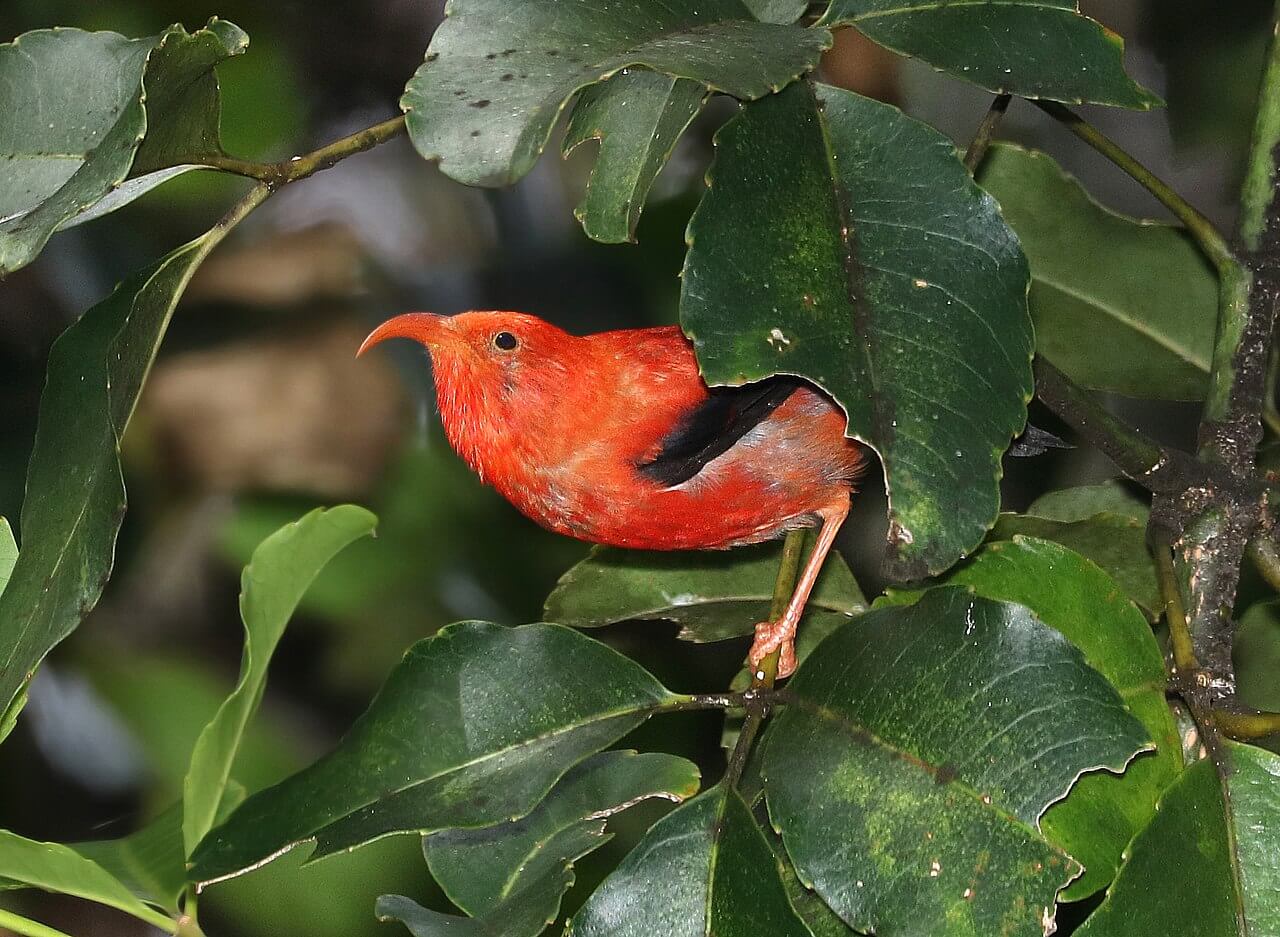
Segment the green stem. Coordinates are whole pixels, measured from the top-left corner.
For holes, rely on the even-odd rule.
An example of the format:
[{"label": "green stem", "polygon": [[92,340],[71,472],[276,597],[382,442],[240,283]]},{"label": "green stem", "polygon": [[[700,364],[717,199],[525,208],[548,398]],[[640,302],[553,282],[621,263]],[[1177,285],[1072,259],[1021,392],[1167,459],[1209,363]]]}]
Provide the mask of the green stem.
[{"label": "green stem", "polygon": [[1247,554],[1260,574],[1272,589],[1280,594],[1280,549],[1272,538],[1264,534],[1260,534],[1250,541],[1247,550]]},{"label": "green stem", "polygon": [[968,147],[963,162],[972,176],[983,159],[991,142],[994,132],[1006,112],[1012,96],[1008,93],[996,95]]},{"label": "green stem", "polygon": [[1196,656],[1180,587],[1174,568],[1172,551],[1167,544],[1156,544],[1154,550],[1156,560],[1158,581],[1167,625],[1169,630],[1171,647],[1176,670],[1187,675],[1193,675],[1200,667]]},{"label": "green stem", "polygon": [[[1241,194],[1241,212],[1238,225],[1238,234],[1245,249],[1252,252],[1260,249],[1266,226],[1266,210],[1274,198],[1277,169],[1275,151],[1280,141],[1280,37],[1273,31],[1259,90],[1257,111]],[[1275,17],[1280,28],[1280,4]]]},{"label": "green stem", "polygon": [[1180,220],[1207,256],[1219,271],[1235,266],[1236,260],[1228,244],[1210,220],[1190,204],[1171,187],[1117,144],[1064,105],[1046,100],[1032,100],[1032,102],[1142,185]]},{"label": "green stem", "polygon": [[[727,766],[726,783],[731,787],[736,787],[746,765],[747,759],[768,710],[768,703],[758,697],[762,694],[771,691],[776,680],[780,653],[780,649],[766,657],[752,676],[751,686],[746,695],[750,698],[746,710],[746,716]],[[802,528],[787,533],[773,593],[769,621],[774,622],[781,618],[793,593],[803,557],[805,541],[808,531]]]},{"label": "green stem", "polygon": [[1224,735],[1239,740],[1249,740],[1263,738],[1280,733],[1280,713],[1254,710],[1238,710],[1216,709],[1212,711],[1213,722]]},{"label": "green stem", "polygon": [[349,135],[304,155],[276,162],[255,162],[228,156],[206,156],[195,161],[199,164],[255,179],[273,188],[303,179],[331,167],[346,157],[368,150],[395,137],[405,130],[405,117],[401,115]]},{"label": "green stem", "polygon": [[22,937],[71,937],[64,932],[0,908],[0,927]]},{"label": "green stem", "polygon": [[1154,492],[1181,493],[1188,485],[1188,473],[1198,473],[1191,457],[1180,450],[1166,449],[1112,414],[1044,357],[1036,356],[1034,368],[1037,397],[1052,411],[1096,448],[1113,461],[1124,474]]}]

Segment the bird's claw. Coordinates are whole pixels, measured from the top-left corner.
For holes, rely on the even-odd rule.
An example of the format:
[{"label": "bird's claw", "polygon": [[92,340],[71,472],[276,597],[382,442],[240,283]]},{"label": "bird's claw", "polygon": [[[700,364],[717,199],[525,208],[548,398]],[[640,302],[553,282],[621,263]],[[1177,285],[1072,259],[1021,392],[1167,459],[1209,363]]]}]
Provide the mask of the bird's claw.
[{"label": "bird's claw", "polygon": [[753,672],[758,671],[762,661],[775,651],[780,651],[777,673],[778,678],[788,677],[795,671],[797,664],[794,641],[794,629],[787,627],[784,622],[764,622],[756,625],[754,641],[749,653],[749,661]]}]

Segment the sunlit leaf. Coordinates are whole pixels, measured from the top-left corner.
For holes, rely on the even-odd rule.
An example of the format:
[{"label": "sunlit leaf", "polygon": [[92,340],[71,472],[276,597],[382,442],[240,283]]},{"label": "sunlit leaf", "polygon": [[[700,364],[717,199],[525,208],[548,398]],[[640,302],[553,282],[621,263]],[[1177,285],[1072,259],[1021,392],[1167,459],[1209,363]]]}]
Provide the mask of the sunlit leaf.
[{"label": "sunlit leaf", "polygon": [[690,224],[680,315],[709,383],[736,384],[777,373],[801,374],[832,394],[849,415],[849,432],[878,450],[890,498],[890,574],[897,579],[913,579],[943,570],[976,547],[998,514],[1000,457],[1022,425],[1031,388],[1032,330],[1026,304],[1028,266],[994,202],[971,181],[949,139],[890,106],[834,88],[803,82],[751,105],[717,133],[717,153],[706,193]]},{"label": "sunlit leaf", "polygon": [[258,547],[241,578],[240,609],[246,635],[239,682],[195,743],[184,785],[183,839],[188,855],[211,828],[246,727],[262,697],[270,659],[303,594],[328,561],[351,542],[372,533],[377,520],[367,509],[345,504],[327,511],[317,509],[276,532]]},{"label": "sunlit leaf", "polygon": [[1030,303],[1036,329],[1037,350],[1082,386],[1139,397],[1201,400],[1206,389],[1217,317],[1218,282],[1214,270],[1183,228],[1121,216],[1097,203],[1047,155],[1009,145],[993,145],[979,175],[980,184],[995,196],[1030,260],[1032,275]]},{"label": "sunlit leaf", "polygon": [[214,829],[192,855],[192,879],[204,883],[236,875],[310,839],[317,841],[316,857],[357,846],[392,833],[489,826],[528,814],[570,767],[642,723],[651,713],[680,701],[639,666],[597,642],[567,628],[539,623],[513,629],[482,622],[461,622],[414,646],[337,749],[309,768],[253,796],[222,825]]},{"label": "sunlit leaf", "polygon": [[114,33],[61,28],[27,33],[0,48],[0,112],[8,115],[0,131],[0,277],[32,261],[54,231],[92,210],[96,216],[119,207],[189,167],[188,160],[220,151],[217,141],[219,98],[214,66],[247,48],[247,37],[236,25],[215,18],[192,35],[176,25],[157,36],[132,41]]},{"label": "sunlit leaf", "polygon": [[809,937],[808,931],[792,909],[781,881],[777,862],[740,795],[722,784],[689,801],[656,823],[613,873],[599,886],[571,921],[565,937],[651,937],[656,934],[713,934],[722,937]]},{"label": "sunlit leaf", "polygon": [[1159,105],[1161,100],[1126,76],[1123,66],[1123,40],[1094,20],[1079,14],[1076,0],[965,0],[956,3],[933,0],[833,0],[822,22],[829,25],[850,24],[876,42],[901,53],[922,59],[937,69],[995,92],[1077,103],[1086,102],[1144,109]]},{"label": "sunlit leaf", "polygon": [[629,66],[644,66],[675,78],[687,78],[741,98],[756,98],[778,89],[813,67],[831,39],[826,30],[757,22],[741,0],[705,0],[696,4],[660,4],[642,0],[583,0],[567,5],[555,0],[453,0],[434,35],[424,63],[409,82],[402,101],[412,142],[425,159],[438,160],[444,173],[466,184],[496,186],[510,184],[528,172],[541,152],[560,113],[574,93]]},{"label": "sunlit leaf", "polygon": [[73,631],[98,599],[112,568],[115,541],[125,508],[125,494],[118,456],[118,445],[175,306],[190,277],[212,241],[206,233],[120,285],[111,296],[90,310],[57,340],[50,355],[34,447],[27,472],[26,495],[21,514],[22,549],[5,592],[0,597],[0,711],[8,708],[47,652]]},{"label": "sunlit leaf", "polygon": [[[1111,682],[1130,711],[1141,721],[1158,751],[1136,758],[1121,777],[1103,771],[1081,777],[1066,799],[1050,807],[1040,822],[1046,836],[1084,866],[1084,873],[1062,893],[1065,900],[1080,899],[1108,885],[1120,865],[1121,854],[1133,836],[1150,822],[1160,795],[1181,771],[1182,757],[1179,735],[1165,699],[1167,684],[1163,655],[1145,618],[1104,571],[1085,558],[1055,543],[1018,536],[1014,540],[989,543],[968,563],[956,568],[941,583],[966,586],[986,598],[1017,603],[1030,609],[1040,620],[1065,635],[1084,655],[1086,662]],[[916,601],[920,594],[897,590],[892,596],[894,602]]]},{"label": "sunlit leaf", "polygon": [[938,588],[911,606],[871,610],[829,637],[809,656],[788,685],[788,703],[768,733],[763,770],[769,811],[803,882],[854,928],[878,933],[1043,934],[1058,890],[1080,871],[1077,863],[1041,835],[1037,824],[1048,806],[1065,795],[1082,773],[1103,768],[1119,772],[1146,743],[1146,729],[1127,712],[1117,692],[1063,636],[1021,606],[988,600],[959,588]]},{"label": "sunlit leaf", "polygon": [[614,243],[634,240],[635,229],[650,186],[671,153],[680,135],[696,116],[707,93],[700,83],[642,69],[625,69],[605,81],[583,90],[574,106],[562,145],[565,155],[589,139],[601,141],[585,196],[574,212],[587,234],[595,240]]},{"label": "sunlit leaf", "polygon": [[[546,620],[576,627],[594,627],[632,619],[666,619],[681,624],[680,638],[704,643],[751,633],[756,623],[767,619],[781,556],[782,542],[772,542],[725,551],[665,552],[594,548],[589,557],[566,572],[548,598],[543,612]],[[867,603],[843,558],[835,551],[830,553],[807,607],[850,615],[865,608]]]},{"label": "sunlit leaf", "polygon": [[1076,933],[1080,937],[1123,937],[1141,934],[1176,934],[1191,937],[1259,937],[1280,933],[1280,804],[1280,756],[1255,747],[1226,742],[1232,768],[1224,790],[1212,761],[1203,759],[1187,769],[1166,794],[1153,821],[1130,845],[1125,863],[1103,903]]}]

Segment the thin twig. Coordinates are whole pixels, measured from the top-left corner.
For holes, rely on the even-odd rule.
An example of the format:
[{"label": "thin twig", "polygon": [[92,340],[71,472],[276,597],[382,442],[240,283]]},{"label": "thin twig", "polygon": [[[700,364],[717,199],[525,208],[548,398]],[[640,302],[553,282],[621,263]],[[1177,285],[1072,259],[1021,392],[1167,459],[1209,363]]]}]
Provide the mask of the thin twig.
[{"label": "thin twig", "polygon": [[4,909],[0,909],[0,927],[21,937],[71,937],[66,933]]},{"label": "thin twig", "polygon": [[405,128],[405,117],[401,115],[356,132],[304,155],[276,162],[255,162],[228,156],[208,156],[196,159],[195,163],[255,179],[274,188],[303,179],[331,167],[346,157],[368,150],[399,135]]},{"label": "thin twig", "polygon": [[[771,691],[776,680],[781,648],[766,657],[752,676],[751,686],[747,693],[746,716],[726,769],[726,783],[731,787],[736,787],[741,777],[756,736],[769,710],[768,701],[759,694]],[[800,568],[807,530],[798,528],[787,534],[772,599],[769,621],[776,622],[784,613],[794,589]]]},{"label": "thin twig", "polygon": [[1168,627],[1175,668],[1184,674],[1193,675],[1200,667],[1195,653],[1180,587],[1174,570],[1172,551],[1167,544],[1158,544],[1153,547],[1156,558],[1157,575],[1166,621]]},{"label": "thin twig", "polygon": [[1208,257],[1220,271],[1237,263],[1228,243],[1211,221],[1167,184],[1121,147],[1074,112],[1060,103],[1041,99],[1032,99],[1032,103],[1061,123],[1070,131],[1129,175],[1147,190],[1180,220]]},{"label": "thin twig", "polygon": [[1247,554],[1262,577],[1275,591],[1280,592],[1280,549],[1272,538],[1268,535],[1260,533],[1251,540],[1247,548]]},{"label": "thin twig", "polygon": [[1263,738],[1280,733],[1280,713],[1255,710],[1222,709],[1216,708],[1212,712],[1212,718],[1215,725],[1225,735],[1236,740],[1249,740]]},{"label": "thin twig", "polygon": [[985,156],[996,128],[1006,112],[1012,96],[1007,93],[996,95],[968,147],[963,161],[970,174],[974,174]]}]

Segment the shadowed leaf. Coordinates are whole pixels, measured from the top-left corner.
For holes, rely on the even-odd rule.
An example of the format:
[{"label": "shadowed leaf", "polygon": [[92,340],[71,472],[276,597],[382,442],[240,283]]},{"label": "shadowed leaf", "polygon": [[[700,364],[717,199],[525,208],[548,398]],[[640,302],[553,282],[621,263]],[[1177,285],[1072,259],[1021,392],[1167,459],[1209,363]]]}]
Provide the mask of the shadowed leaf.
[{"label": "shadowed leaf", "polygon": [[1000,456],[1025,423],[1025,405],[1031,394],[1032,331],[1026,304],[1027,266],[993,199],[974,185],[949,139],[887,105],[827,86],[803,82],[749,106],[717,133],[717,153],[705,195],[691,222],[681,301],[681,319],[710,384],[738,384],[779,373],[803,375],[827,390],[849,416],[849,433],[878,450],[890,498],[889,571],[894,579],[913,579],[944,570],[979,543],[999,511]]}]

